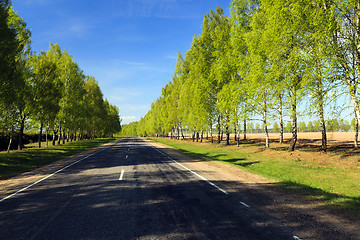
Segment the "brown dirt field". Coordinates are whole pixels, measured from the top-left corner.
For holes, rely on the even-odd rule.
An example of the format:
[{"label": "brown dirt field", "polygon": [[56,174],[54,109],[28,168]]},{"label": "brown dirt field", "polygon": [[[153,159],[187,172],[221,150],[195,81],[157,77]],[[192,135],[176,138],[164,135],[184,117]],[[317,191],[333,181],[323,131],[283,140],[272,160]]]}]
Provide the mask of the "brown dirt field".
[{"label": "brown dirt field", "polygon": [[[341,144],[348,144],[352,146],[354,141],[355,136],[355,132],[327,132],[327,136],[328,144],[329,146],[333,146]],[[298,135],[298,139],[300,144],[302,143],[306,143],[307,142],[313,144],[311,145],[316,145],[321,146],[321,132],[299,132]],[[259,133],[253,134],[247,134],[248,139],[263,139],[265,138],[264,133]],[[279,133],[269,133],[269,136],[270,140],[274,141],[278,141],[279,137]],[[291,133],[284,133],[284,140],[288,142],[291,138]]]},{"label": "brown dirt field", "polygon": [[[327,132],[327,138],[329,146],[346,145],[350,145],[347,147],[353,147],[355,135],[355,132]],[[298,140],[300,145],[303,144],[308,143],[315,146],[321,146],[321,132],[298,132]],[[256,140],[260,141],[265,139],[265,133],[247,133],[247,139]],[[279,140],[279,133],[269,133],[270,141],[274,142]],[[286,142],[291,139],[291,133],[284,133],[284,141]],[[185,138],[191,138],[191,134],[187,134]],[[234,134],[231,134],[229,138],[234,139]],[[217,139],[217,134],[213,134],[214,139]],[[239,138],[243,139],[243,134],[241,134]],[[224,133],[223,139],[226,137]],[[204,137],[206,136],[204,133]],[[360,141],[360,136],[359,139]]]}]

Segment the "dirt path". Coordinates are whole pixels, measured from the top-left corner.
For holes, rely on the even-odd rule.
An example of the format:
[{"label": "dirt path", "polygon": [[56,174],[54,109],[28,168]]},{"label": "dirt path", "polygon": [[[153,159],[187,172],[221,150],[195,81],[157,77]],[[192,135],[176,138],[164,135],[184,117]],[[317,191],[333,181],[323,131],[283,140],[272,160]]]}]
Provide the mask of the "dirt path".
[{"label": "dirt path", "polygon": [[162,151],[183,164],[219,185],[236,198],[252,207],[266,211],[269,214],[280,219],[287,225],[296,229],[296,235],[303,239],[360,239],[360,217],[355,215],[345,214],[335,210],[318,202],[313,202],[306,199],[302,196],[277,186],[271,181],[261,176],[247,172],[233,166],[209,160],[209,161],[196,159],[183,154],[179,151],[168,147],[162,144],[152,142],[153,145],[159,147]]}]

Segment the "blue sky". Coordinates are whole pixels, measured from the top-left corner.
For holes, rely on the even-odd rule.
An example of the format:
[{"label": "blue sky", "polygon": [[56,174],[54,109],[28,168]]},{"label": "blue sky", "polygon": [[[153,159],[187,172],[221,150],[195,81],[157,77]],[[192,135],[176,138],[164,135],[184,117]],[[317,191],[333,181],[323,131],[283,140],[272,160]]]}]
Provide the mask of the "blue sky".
[{"label": "blue sky", "polygon": [[183,55],[190,47],[193,36],[201,33],[201,26],[204,15],[217,6],[222,7],[229,16],[229,7],[231,0],[105,0],[101,1],[89,0],[11,0],[14,8],[32,30],[32,49],[37,52],[41,50],[47,50],[50,42],[59,44],[62,49],[66,49],[74,58],[86,75],[91,75],[95,77],[101,88],[105,97],[113,104],[119,107],[121,117],[125,123],[138,120],[150,110],[150,105],[161,95],[161,90],[171,78],[175,68],[177,54],[179,50]]}]

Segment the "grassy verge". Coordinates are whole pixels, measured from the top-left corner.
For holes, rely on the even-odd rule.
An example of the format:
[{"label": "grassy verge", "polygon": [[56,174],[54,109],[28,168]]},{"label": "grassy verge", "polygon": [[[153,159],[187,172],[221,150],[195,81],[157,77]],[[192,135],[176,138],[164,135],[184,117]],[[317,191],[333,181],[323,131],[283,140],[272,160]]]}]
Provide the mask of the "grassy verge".
[{"label": "grassy verge", "polygon": [[[302,194],[313,200],[322,202],[328,205],[347,210],[360,215],[360,175],[359,170],[360,164],[348,166],[341,166],[334,164],[321,162],[317,162],[314,153],[311,162],[306,152],[296,151],[296,157],[287,152],[271,149],[264,149],[264,147],[248,142],[242,144],[239,148],[235,146],[227,146],[208,143],[194,143],[190,141],[181,141],[164,138],[152,138],[150,139],[181,150],[186,153],[199,157],[222,162],[233,165],[253,173],[259,174],[270,179],[275,180],[275,184]],[[346,164],[346,159],[341,159]]]},{"label": "grassy verge", "polygon": [[96,147],[109,142],[115,140],[114,138],[109,138],[107,139],[100,139],[81,141],[72,142],[62,145],[50,146],[47,148],[44,147],[40,149],[36,148],[31,145],[27,148],[21,151],[12,151],[9,153],[4,152],[0,152],[0,179],[6,178],[33,168],[47,164],[55,161],[64,157],[69,156],[90,148]]}]

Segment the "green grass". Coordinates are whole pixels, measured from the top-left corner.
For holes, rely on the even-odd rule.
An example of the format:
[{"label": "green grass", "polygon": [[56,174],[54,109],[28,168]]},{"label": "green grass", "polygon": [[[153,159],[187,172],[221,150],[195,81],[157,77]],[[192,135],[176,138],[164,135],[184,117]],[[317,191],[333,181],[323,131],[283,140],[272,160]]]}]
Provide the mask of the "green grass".
[{"label": "green grass", "polygon": [[64,157],[72,155],[90,148],[96,147],[109,142],[115,140],[114,138],[109,138],[105,139],[100,139],[81,141],[72,142],[62,145],[50,146],[46,148],[43,143],[43,148],[39,149],[30,144],[27,148],[21,151],[12,151],[9,153],[4,152],[0,152],[0,179],[4,179],[17,174],[55,161]]},{"label": "green grass", "polygon": [[360,175],[358,169],[346,167],[339,167],[303,160],[299,161],[289,157],[289,154],[282,154],[284,157],[272,157],[274,150],[267,150],[263,147],[255,144],[243,144],[239,149],[235,146],[228,146],[206,143],[193,143],[189,141],[181,141],[164,138],[151,138],[151,140],[157,141],[182,151],[187,154],[202,158],[219,161],[236,166],[250,172],[258,174],[275,181],[275,184],[304,195],[313,200],[322,202],[328,205],[347,210],[360,215]]}]

